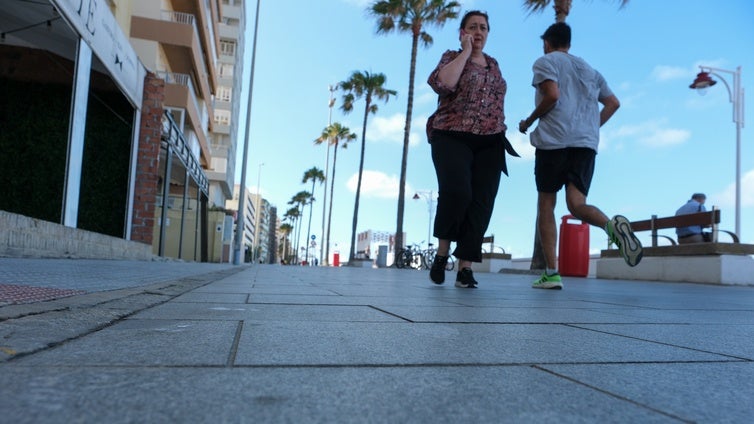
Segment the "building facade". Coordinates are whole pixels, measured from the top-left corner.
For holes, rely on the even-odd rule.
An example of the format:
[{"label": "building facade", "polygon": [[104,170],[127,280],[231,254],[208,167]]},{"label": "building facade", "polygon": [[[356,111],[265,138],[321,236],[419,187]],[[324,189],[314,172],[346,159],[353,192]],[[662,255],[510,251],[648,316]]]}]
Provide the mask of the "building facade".
[{"label": "building facade", "polygon": [[242,69],[243,37],[244,3],[237,0],[165,0],[161,1],[113,0],[31,2],[6,0],[0,13],[0,92],[0,110],[13,111],[14,120],[0,120],[0,147],[4,153],[0,169],[0,182],[7,191],[0,202],[0,210],[102,235],[151,245],[155,255],[201,261],[222,261],[226,254],[214,255],[215,222],[223,222],[222,239],[228,237],[225,199],[232,197]]}]

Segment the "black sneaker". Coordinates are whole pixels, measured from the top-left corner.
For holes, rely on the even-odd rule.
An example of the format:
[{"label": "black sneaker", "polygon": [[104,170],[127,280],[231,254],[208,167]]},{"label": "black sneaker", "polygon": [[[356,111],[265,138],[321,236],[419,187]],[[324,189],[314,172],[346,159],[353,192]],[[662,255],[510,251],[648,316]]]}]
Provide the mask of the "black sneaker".
[{"label": "black sneaker", "polygon": [[430,279],[436,284],[440,284],[444,283],[445,279],[445,268],[448,262],[449,256],[445,256],[435,255],[433,259],[430,271]]},{"label": "black sneaker", "polygon": [[455,286],[461,288],[476,288],[478,283],[474,278],[472,270],[469,268],[464,268],[458,271],[456,279]]}]

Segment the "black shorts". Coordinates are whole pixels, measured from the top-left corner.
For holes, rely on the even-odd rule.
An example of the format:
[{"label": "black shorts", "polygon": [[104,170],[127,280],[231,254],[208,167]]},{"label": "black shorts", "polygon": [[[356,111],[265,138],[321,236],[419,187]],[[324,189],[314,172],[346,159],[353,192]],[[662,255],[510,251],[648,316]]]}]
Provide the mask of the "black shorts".
[{"label": "black shorts", "polygon": [[582,193],[587,196],[594,171],[596,151],[590,148],[571,147],[563,149],[547,150],[537,149],[535,163],[535,179],[538,192],[555,193],[570,182]]}]

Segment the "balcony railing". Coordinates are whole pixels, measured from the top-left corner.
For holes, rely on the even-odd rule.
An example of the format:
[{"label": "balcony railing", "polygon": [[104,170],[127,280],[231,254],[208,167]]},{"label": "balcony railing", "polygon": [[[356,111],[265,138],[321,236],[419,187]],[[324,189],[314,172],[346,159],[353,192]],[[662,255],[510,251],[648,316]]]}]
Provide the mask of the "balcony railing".
[{"label": "balcony railing", "polygon": [[195,19],[194,15],[186,13],[174,11],[166,10],[161,10],[161,19],[164,20],[185,24],[194,25],[194,21]]},{"label": "balcony railing", "polygon": [[203,193],[208,194],[208,180],[197,159],[191,152],[191,150],[182,132],[178,127],[169,111],[165,111],[163,115],[162,124],[162,132],[161,139],[170,146],[186,168],[189,174]]},{"label": "balcony railing", "polygon": [[[196,111],[202,116],[208,112],[202,108],[201,108],[197,97],[193,82],[188,74],[176,73],[164,71],[157,71],[155,75],[165,80],[166,83],[170,84],[186,86],[189,92],[189,96],[193,104]],[[206,128],[206,122],[202,122],[198,124],[203,128]],[[205,121],[203,117],[201,121]]]}]

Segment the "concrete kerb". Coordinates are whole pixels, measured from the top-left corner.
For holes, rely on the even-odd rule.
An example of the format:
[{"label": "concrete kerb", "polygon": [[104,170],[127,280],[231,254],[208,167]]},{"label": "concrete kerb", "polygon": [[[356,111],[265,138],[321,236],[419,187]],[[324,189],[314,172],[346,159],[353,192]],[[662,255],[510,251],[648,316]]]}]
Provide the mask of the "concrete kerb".
[{"label": "concrete kerb", "polygon": [[109,326],[133,314],[169,301],[177,296],[245,270],[248,266],[240,266],[203,274],[131,288],[91,293],[42,302],[4,306],[0,307],[0,322],[4,323],[0,330],[0,363],[41,351],[80,337]]}]

